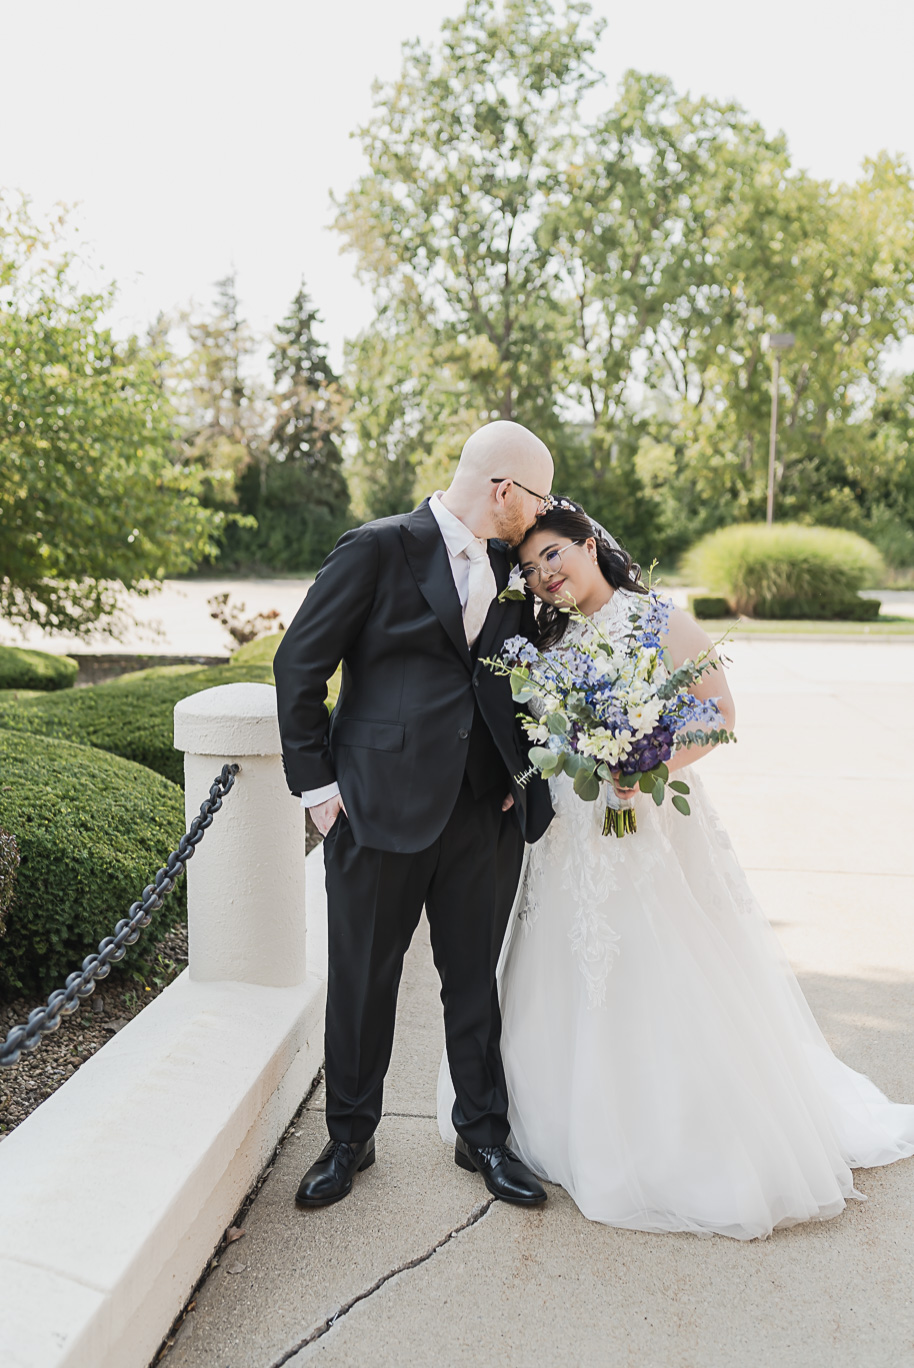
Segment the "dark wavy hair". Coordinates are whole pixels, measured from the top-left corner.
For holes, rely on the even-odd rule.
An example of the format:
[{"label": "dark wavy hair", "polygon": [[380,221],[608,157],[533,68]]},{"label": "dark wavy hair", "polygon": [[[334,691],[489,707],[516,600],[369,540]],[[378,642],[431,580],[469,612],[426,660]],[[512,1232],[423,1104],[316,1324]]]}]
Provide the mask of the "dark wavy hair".
[{"label": "dark wavy hair", "polygon": [[[526,534],[524,540],[536,532],[548,531],[575,541],[595,540],[598,567],[607,583],[615,589],[621,588],[638,593],[648,592],[641,579],[641,568],[623,548],[612,546],[594,525],[582,506],[569,499],[563,497],[548,511],[540,515]],[[555,606],[541,601],[537,616],[537,638],[535,644],[544,649],[554,646],[562,639],[569,620],[568,614]]]}]

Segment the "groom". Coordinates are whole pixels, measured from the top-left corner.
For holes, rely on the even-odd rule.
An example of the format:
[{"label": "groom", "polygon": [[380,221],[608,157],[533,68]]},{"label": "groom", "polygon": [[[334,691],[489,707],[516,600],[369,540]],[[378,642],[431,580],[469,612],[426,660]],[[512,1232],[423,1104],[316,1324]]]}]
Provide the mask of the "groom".
[{"label": "groom", "polygon": [[[447,1052],[455,1094],[456,1163],[481,1175],[493,1195],[525,1206],[544,1202],[546,1191],[506,1145],[509,1130],[495,969],[520,873],[524,843],[541,837],[553,815],[547,789],[539,778],[520,786],[516,780],[528,769],[527,752],[507,680],[495,676],[481,661],[498,654],[505,640],[533,627],[530,604],[498,599],[510,576],[506,544],[517,544],[548,500],[554,464],[545,444],[514,422],[495,421],[480,429],[466,442],[451,486],[409,513],[375,521],[345,534],[327,559],[277,651],[274,666],[285,775],[323,835],[328,899],[329,965],[325,1052],[329,1142],[303,1179],[295,1201],[302,1207],[324,1206],[348,1195],[355,1173],[373,1165],[385,1074],[389,1065],[402,960],[425,905],[443,1005]],[[325,685],[342,661],[339,703],[328,720]]]}]

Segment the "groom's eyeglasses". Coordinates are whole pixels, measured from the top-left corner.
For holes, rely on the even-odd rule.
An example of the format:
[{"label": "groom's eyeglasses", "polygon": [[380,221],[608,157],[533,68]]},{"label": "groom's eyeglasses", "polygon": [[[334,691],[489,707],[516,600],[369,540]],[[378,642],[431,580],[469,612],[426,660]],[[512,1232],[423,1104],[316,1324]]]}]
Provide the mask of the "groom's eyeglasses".
[{"label": "groom's eyeglasses", "polygon": [[584,539],[578,539],[563,547],[551,549],[544,555],[539,563],[520,568],[520,574],[527,586],[534,588],[544,579],[549,580],[556,574],[561,572],[563,554],[572,547],[583,544]]},{"label": "groom's eyeglasses", "polygon": [[531,490],[511,477],[491,477],[491,483],[498,484],[509,481],[519,488],[532,495],[540,503],[542,512],[548,512],[554,505],[554,500],[550,494],[543,495]]}]

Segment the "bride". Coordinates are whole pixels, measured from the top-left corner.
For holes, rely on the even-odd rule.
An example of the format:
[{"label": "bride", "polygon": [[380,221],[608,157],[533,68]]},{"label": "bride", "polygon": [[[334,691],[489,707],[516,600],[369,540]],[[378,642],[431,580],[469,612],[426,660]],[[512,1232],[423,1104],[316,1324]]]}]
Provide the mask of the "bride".
[{"label": "bride", "polygon": [[[835,1059],[818,1027],[777,940],[749,887],[720,819],[690,768],[690,817],[637,795],[637,832],[618,839],[601,835],[605,804],[580,801],[565,774],[550,780],[555,817],[544,838],[530,849],[500,967],[502,1050],[509,1090],[513,1148],[536,1173],[566,1189],[586,1217],[620,1227],[649,1231],[714,1232],[740,1239],[764,1238],[776,1227],[835,1217],[856,1192],[851,1169],[883,1165],[914,1154],[914,1106],[890,1103],[867,1078]],[[610,544],[578,505],[563,499],[539,518],[518,550],[521,575],[540,602],[537,645],[571,649],[583,629],[559,608],[573,602],[612,638],[622,639],[643,589],[629,555]],[[675,667],[711,646],[705,633],[684,611],[672,610],[666,642]],[[698,696],[717,698],[728,729],[733,726],[733,703],[720,664],[693,688]],[[451,1078],[442,1060],[438,1107],[441,1136],[453,1142]],[[668,769],[692,767],[705,750],[676,751]]]}]

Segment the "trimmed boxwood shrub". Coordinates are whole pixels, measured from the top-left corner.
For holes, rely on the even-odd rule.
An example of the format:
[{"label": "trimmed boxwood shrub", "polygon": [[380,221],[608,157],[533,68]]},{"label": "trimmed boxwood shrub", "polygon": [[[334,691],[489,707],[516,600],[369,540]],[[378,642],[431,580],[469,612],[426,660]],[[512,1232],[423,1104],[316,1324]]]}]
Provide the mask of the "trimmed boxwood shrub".
[{"label": "trimmed boxwood shrub", "polygon": [[278,647],[284,636],[284,632],[275,632],[239,647],[231,657],[231,666],[255,664],[266,664],[271,665]]},{"label": "trimmed boxwood shrub", "polygon": [[683,569],[688,577],[712,593],[724,595],[737,612],[764,618],[840,618],[872,613],[870,609],[860,609],[859,590],[879,583],[885,569],[880,552],[862,537],[844,530],[784,524],[769,527],[762,525],[736,525],[723,528],[704,538],[685,556]]},{"label": "trimmed boxwood shrub", "polygon": [[[231,658],[231,666],[258,664],[272,664],[277,649],[284,636],[285,632],[277,632],[240,647]],[[331,710],[335,707],[339,694],[342,677],[341,672],[339,668],[328,683],[327,707]]]},{"label": "trimmed boxwood shrub", "polygon": [[[273,683],[272,659],[281,634],[265,638],[261,660],[241,657],[261,642],[256,642],[238,652],[227,665],[204,668],[192,665],[154,667],[63,695],[0,699],[0,728],[63,739],[89,745],[144,765],[183,787],[183,755],[173,747],[173,709],[179,699],[218,685],[242,682]],[[334,706],[341,685],[339,670],[328,687],[328,706]]]},{"label": "trimmed boxwood shrub", "polygon": [[20,861],[17,843],[12,834],[0,827],[0,935],[2,935],[8,911],[13,899]]},{"label": "trimmed boxwood shrub", "polygon": [[20,648],[0,646],[0,689],[15,689],[52,691],[72,688],[78,673],[78,663],[70,657]]},{"label": "trimmed boxwood shrub", "polygon": [[690,595],[688,601],[689,610],[697,619],[720,619],[732,616],[730,605],[725,598],[705,595]]},{"label": "trimmed boxwood shrub", "polygon": [[[184,831],[184,799],[180,788],[143,767],[90,747],[0,730],[0,825],[15,836],[20,856],[17,884],[0,949],[0,995],[45,994],[62,983],[113,929],[165,861]],[[143,968],[143,945],[151,945],[186,912],[185,880],[181,879],[121,965],[129,974]]]},{"label": "trimmed boxwood shrub", "polygon": [[0,702],[0,728],[68,740],[92,746],[146,766],[176,784],[183,786],[183,755],[173,748],[173,712],[175,704],[186,696],[217,685],[239,682],[273,682],[270,665],[252,665],[236,668],[230,665],[202,669],[184,666],[155,668],[61,695]]},{"label": "trimmed boxwood shrub", "polygon": [[756,617],[767,619],[801,620],[818,619],[856,621],[868,621],[876,619],[880,615],[881,600],[853,596],[842,602],[831,606],[827,612],[823,612],[821,603],[800,598],[772,599],[765,603],[762,610],[757,612]]}]

